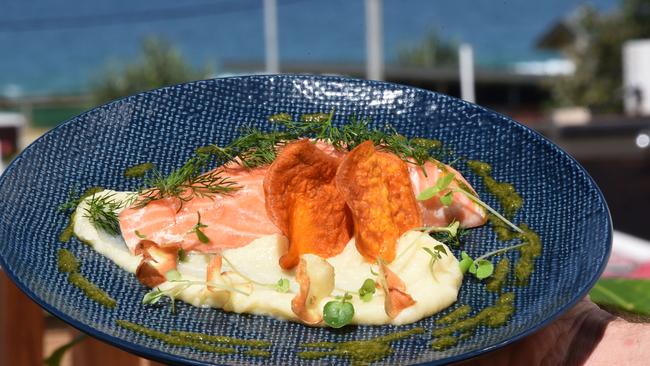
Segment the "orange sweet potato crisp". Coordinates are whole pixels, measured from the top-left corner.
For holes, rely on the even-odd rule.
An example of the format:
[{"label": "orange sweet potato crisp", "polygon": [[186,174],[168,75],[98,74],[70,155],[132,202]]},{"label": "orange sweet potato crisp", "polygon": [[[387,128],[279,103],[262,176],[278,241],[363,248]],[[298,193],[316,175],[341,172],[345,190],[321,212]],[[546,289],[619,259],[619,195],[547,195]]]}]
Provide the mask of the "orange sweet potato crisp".
[{"label": "orange sweet potato crisp", "polygon": [[354,234],[358,251],[369,260],[374,261],[380,258],[389,263],[395,258],[396,242],[399,237],[408,230],[422,225],[422,218],[412,188],[407,165],[398,157],[391,153],[378,151],[371,141],[366,141],[358,146],[345,156],[339,168],[336,177],[336,184],[352,212],[354,224]]},{"label": "orange sweet potato crisp", "polygon": [[324,153],[309,140],[305,139],[285,145],[266,173],[263,184],[264,188],[267,214],[271,220],[289,240],[289,251],[280,258],[280,267],[287,269],[295,267],[298,263],[300,254],[310,253],[325,258],[339,254],[352,236],[352,221],[344,199],[337,188],[334,179],[341,160]]}]

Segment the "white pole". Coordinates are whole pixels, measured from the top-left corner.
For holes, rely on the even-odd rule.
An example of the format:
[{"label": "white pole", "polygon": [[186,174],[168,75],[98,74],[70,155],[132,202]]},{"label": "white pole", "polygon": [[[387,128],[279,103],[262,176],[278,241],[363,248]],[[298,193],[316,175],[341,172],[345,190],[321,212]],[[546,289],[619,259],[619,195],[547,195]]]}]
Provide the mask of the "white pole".
[{"label": "white pole", "polygon": [[271,74],[276,74],[280,72],[279,67],[278,37],[277,20],[277,5],[276,0],[264,0],[264,14],[265,36],[265,72]]},{"label": "white pole", "polygon": [[366,75],[367,79],[378,80],[383,80],[383,42],[382,19],[382,0],[365,0],[366,18],[366,47],[367,51],[366,58]]},{"label": "white pole", "polygon": [[460,80],[461,98],[469,102],[475,103],[474,67],[473,56],[473,50],[471,45],[467,44],[461,44],[459,48],[459,66]]}]

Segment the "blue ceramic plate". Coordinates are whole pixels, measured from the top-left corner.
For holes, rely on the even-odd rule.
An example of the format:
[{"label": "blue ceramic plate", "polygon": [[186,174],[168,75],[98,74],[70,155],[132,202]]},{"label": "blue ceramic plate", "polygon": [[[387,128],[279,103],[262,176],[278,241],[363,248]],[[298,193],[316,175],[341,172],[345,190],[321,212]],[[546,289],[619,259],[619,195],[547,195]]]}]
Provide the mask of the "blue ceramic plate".
[{"label": "blue ceramic plate", "polygon": [[[497,113],[445,95],[401,85],[334,77],[281,75],[226,78],[189,83],[143,93],[104,105],[74,118],[44,135],[17,157],[0,179],[0,264],[21,289],[46,310],[88,334],[129,351],[163,362],[185,364],[318,364],[350,361],[331,357],[307,363],[296,356],[301,342],[367,339],[393,331],[421,325],[428,332],[393,343],[394,353],[377,364],[440,364],[472,357],[505,345],[543,327],[583,297],[599,277],[609,255],[611,243],[611,220],[602,194],[587,173],[571,157],[537,133]],[[69,219],[56,209],[73,187],[101,186],[121,190],[135,189],[137,182],[122,177],[125,167],[150,160],[166,171],[183,164],[196,147],[211,143],[226,144],[237,135],[242,123],[268,128],[267,116],[286,111],[295,116],[305,113],[328,112],[335,108],[340,122],[350,115],[369,116],[378,125],[389,123],[404,135],[439,138],[459,156],[490,162],[496,179],[513,183],[526,202],[513,221],[528,223],[541,237],[544,249],[528,287],[508,285],[506,290],[516,292],[516,312],[507,325],[497,328],[480,327],[474,335],[463,340],[456,346],[440,352],[430,349],[431,333],[439,314],[408,326],[358,326],[339,330],[312,328],[263,316],[240,315],[179,304],[175,315],[166,307],[143,307],[140,301],[147,290],[134,277],[75,239],[62,245],[57,238]],[[273,341],[270,359],[252,357],[241,354],[223,356],[166,344],[116,326],[116,319],[125,319],[163,331],[184,330]],[[117,299],[119,306],[111,311],[86,298],[56,270],[56,251],[67,247],[80,258],[82,273]],[[497,296],[485,290],[485,284],[468,277],[461,287],[459,302],[479,309],[493,304]],[[464,249],[474,256],[502,246],[488,226],[471,232]],[[463,163],[457,166],[489,204],[499,206]],[[519,253],[509,253],[513,260]]]}]

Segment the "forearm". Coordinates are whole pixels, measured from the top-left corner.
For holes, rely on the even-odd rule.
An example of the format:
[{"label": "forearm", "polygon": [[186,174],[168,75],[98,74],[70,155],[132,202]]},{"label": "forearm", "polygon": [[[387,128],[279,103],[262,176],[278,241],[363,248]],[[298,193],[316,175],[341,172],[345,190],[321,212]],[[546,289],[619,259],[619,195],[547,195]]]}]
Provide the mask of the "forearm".
[{"label": "forearm", "polygon": [[650,324],[645,324],[631,323],[618,319],[609,323],[601,340],[586,361],[586,365],[594,366],[599,365],[626,365],[633,366],[650,364]]}]

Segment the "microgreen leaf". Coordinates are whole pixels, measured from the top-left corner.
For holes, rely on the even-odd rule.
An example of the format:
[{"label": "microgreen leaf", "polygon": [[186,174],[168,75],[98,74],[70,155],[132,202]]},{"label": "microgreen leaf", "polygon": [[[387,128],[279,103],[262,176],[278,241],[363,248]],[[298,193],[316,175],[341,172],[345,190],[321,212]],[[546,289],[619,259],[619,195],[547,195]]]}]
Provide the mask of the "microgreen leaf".
[{"label": "microgreen leaf", "polygon": [[434,246],[433,250],[427,247],[422,247],[423,250],[428,253],[431,257],[429,264],[430,271],[432,275],[433,278],[437,280],[435,275],[434,266],[437,260],[442,259],[442,254],[447,255],[447,252],[445,248],[442,244],[437,244],[439,245]]},{"label": "microgreen leaf", "polygon": [[461,260],[459,263],[460,269],[463,274],[467,272],[472,266],[474,261],[473,260],[465,251],[461,251]]},{"label": "microgreen leaf", "polygon": [[210,240],[201,229],[207,227],[209,227],[208,226],[202,223],[201,220],[200,212],[197,211],[198,220],[196,225],[195,225],[191,231],[192,232],[194,232],[201,243],[206,244],[210,242]]},{"label": "microgreen leaf", "polygon": [[475,264],[477,265],[476,272],[476,277],[479,279],[484,279],[492,275],[494,268],[492,262],[485,259],[481,259]]},{"label": "microgreen leaf", "polygon": [[143,305],[144,304],[154,304],[158,302],[164,295],[164,294],[159,288],[155,288],[150,291],[146,293],[142,300]]},{"label": "microgreen leaf", "polygon": [[449,173],[439,178],[435,185],[438,189],[440,191],[448,187],[449,185],[453,180],[455,176],[455,174],[453,173]]},{"label": "microgreen leaf", "polygon": [[434,186],[427,188],[419,193],[416,198],[419,201],[424,201],[432,198],[439,192],[437,188]]},{"label": "microgreen leaf", "polygon": [[200,242],[205,244],[209,243],[210,240],[209,239],[199,228],[196,228],[195,231],[196,235]]},{"label": "microgreen leaf", "polygon": [[280,279],[279,279],[275,286],[275,289],[277,292],[284,293],[288,292],[290,289],[290,284],[287,278],[282,278]]},{"label": "microgreen leaf", "polygon": [[424,201],[432,198],[442,191],[442,190],[446,189],[453,180],[455,176],[453,173],[448,173],[438,179],[435,185],[427,188],[418,194],[419,195],[415,198],[419,201]]},{"label": "microgreen leaf", "polygon": [[350,323],[355,313],[353,305],[345,300],[352,297],[346,293],[340,301],[331,301],[325,304],[323,311],[323,319],[327,325],[333,328],[340,328]]},{"label": "microgreen leaf", "polygon": [[146,235],[142,234],[137,230],[134,231],[134,232],[137,237],[141,239],[146,239]]},{"label": "microgreen leaf", "polygon": [[367,302],[371,301],[375,293],[376,289],[376,282],[369,278],[364,281],[364,282],[358,291],[360,299],[365,302]]},{"label": "microgreen leaf", "polygon": [[438,253],[439,257],[437,258],[441,259],[440,254],[444,254],[446,257],[447,253],[447,252],[445,248],[442,244],[439,244],[434,246],[434,250]]},{"label": "microgreen leaf", "polygon": [[449,191],[451,192],[448,192],[442,196],[440,198],[441,203],[445,206],[450,206],[452,202],[453,198],[453,192]]},{"label": "microgreen leaf", "polygon": [[426,247],[423,247],[422,249],[433,257],[435,256],[434,252],[430,249]]},{"label": "microgreen leaf", "polygon": [[371,265],[370,270],[371,274],[375,276],[379,275],[379,273],[373,270],[372,266]]},{"label": "microgreen leaf", "polygon": [[459,221],[454,221],[448,226],[449,230],[449,234],[453,237],[456,237],[458,234],[459,225],[460,225]]},{"label": "microgreen leaf", "polygon": [[173,269],[165,273],[166,280],[169,281],[177,281],[181,279],[181,274],[177,270]]},{"label": "microgreen leaf", "polygon": [[432,226],[428,227],[419,227],[412,230],[420,230],[424,232],[430,233],[437,232],[444,232],[448,233],[451,237],[454,237],[458,235],[459,227],[459,222],[457,221],[453,221],[452,223],[445,227]]}]

